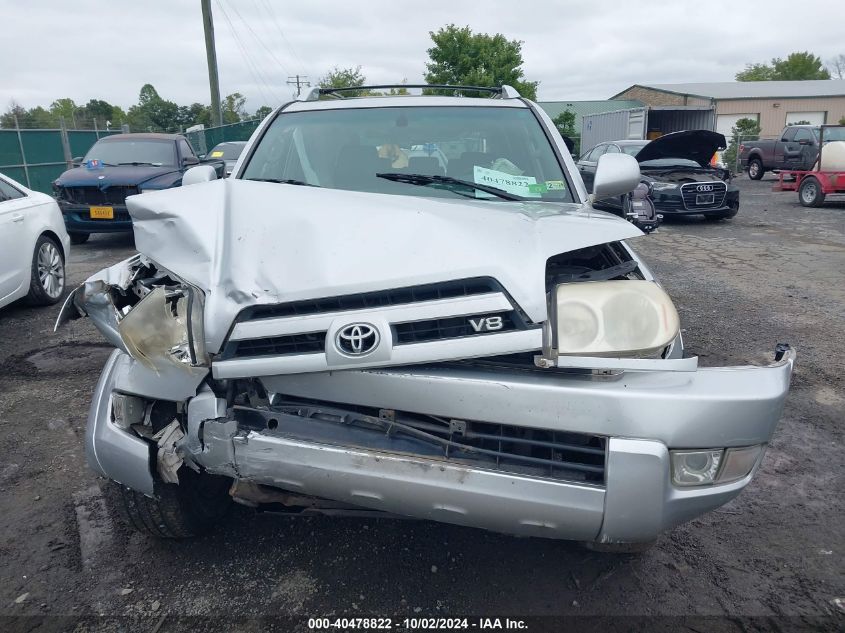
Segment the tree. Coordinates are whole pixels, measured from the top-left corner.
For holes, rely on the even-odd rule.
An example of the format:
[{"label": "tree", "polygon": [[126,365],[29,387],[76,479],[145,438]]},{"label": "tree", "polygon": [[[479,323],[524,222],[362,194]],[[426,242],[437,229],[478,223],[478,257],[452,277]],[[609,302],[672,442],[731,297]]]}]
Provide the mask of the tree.
[{"label": "tree", "polygon": [[[317,82],[320,88],[354,88],[363,86],[366,81],[366,78],[361,71],[361,66],[354,67],[340,68],[336,66]],[[352,97],[363,96],[366,91],[356,91],[346,91],[342,94],[346,97]]]},{"label": "tree", "polygon": [[574,145],[571,149],[571,153],[575,155],[580,155],[580,139],[576,137],[576,128],[575,113],[567,108],[552,120],[554,124],[562,136],[568,137],[573,141]]},{"label": "tree", "polygon": [[780,58],[773,58],[770,64],[747,64],[745,70],[735,74],[736,81],[801,80],[822,80],[831,78],[830,72],[825,68],[820,58],[808,52],[792,52],[785,60]]},{"label": "tree", "polygon": [[755,119],[743,118],[738,120],[732,129],[731,138],[727,148],[722,155],[722,160],[729,169],[734,167],[736,163],[738,146],[741,142],[758,140],[761,129],[759,124]]},{"label": "tree", "polygon": [[773,68],[767,64],[756,63],[758,64],[747,64],[745,70],[738,72],[735,76],[735,80],[744,82],[751,81],[767,81],[772,80]]},{"label": "tree", "polygon": [[230,124],[240,122],[245,115],[244,107],[246,99],[241,93],[237,92],[226,96],[223,100],[221,105],[223,120],[223,124]]},{"label": "tree", "polygon": [[[530,99],[536,99],[536,90],[539,82],[525,80],[522,68],[523,60],[521,51],[523,42],[516,40],[507,40],[503,34],[492,35],[481,33],[473,33],[469,26],[458,28],[453,23],[435,32],[429,33],[434,45],[426,51],[431,61],[426,63],[427,72],[425,78],[428,83],[439,84],[473,85],[495,87],[505,84],[513,86],[524,96]],[[486,92],[474,96],[486,96]]]},{"label": "tree", "polygon": [[828,61],[828,68],[832,75],[835,74],[838,79],[845,79],[845,54],[840,54]]},{"label": "tree", "polygon": [[50,106],[50,112],[58,123],[63,118],[66,126],[73,129],[77,128],[77,124],[76,115],[79,108],[71,98],[62,98],[52,102]]},{"label": "tree", "polygon": [[138,104],[130,107],[127,117],[131,129],[138,131],[178,131],[180,127],[180,109],[176,103],[163,99],[151,84],[145,84],[140,90]]},{"label": "tree", "polygon": [[256,118],[262,120],[268,116],[273,110],[271,107],[265,105],[258,108],[253,116]]},{"label": "tree", "polygon": [[11,101],[9,108],[4,114],[0,115],[0,127],[14,129],[16,126],[16,119],[18,127],[31,127],[25,124],[28,123],[28,111],[15,101]]},{"label": "tree", "polygon": [[845,125],[845,116],[844,116],[840,118],[838,122],[839,125]]}]

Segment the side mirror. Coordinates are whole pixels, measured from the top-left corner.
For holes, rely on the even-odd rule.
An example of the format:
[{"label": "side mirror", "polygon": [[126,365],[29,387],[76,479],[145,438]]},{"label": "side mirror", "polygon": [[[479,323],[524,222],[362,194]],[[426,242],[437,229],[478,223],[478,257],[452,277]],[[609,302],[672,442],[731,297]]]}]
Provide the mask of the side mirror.
[{"label": "side mirror", "polygon": [[73,157],[71,162],[74,167],[81,166],[83,159],[82,155],[77,157]]},{"label": "side mirror", "polygon": [[194,165],[198,165],[199,163],[199,159],[193,156],[186,156],[182,158],[182,162],[183,166]]},{"label": "side mirror", "polygon": [[217,179],[217,174],[214,168],[208,165],[198,165],[187,170],[182,179],[182,186],[184,186],[206,182],[207,182]]},{"label": "side mirror", "polygon": [[599,158],[594,178],[593,191],[590,201],[618,196],[632,191],[640,183],[640,173],[639,164],[634,157],[623,153],[602,154]]}]

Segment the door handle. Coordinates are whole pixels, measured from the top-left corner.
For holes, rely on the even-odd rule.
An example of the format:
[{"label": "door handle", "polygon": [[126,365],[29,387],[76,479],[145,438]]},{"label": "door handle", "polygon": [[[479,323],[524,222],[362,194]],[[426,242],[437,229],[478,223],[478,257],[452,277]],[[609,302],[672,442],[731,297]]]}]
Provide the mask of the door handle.
[{"label": "door handle", "polygon": [[20,213],[16,213],[11,216],[13,222],[21,222],[24,220],[24,216]]}]

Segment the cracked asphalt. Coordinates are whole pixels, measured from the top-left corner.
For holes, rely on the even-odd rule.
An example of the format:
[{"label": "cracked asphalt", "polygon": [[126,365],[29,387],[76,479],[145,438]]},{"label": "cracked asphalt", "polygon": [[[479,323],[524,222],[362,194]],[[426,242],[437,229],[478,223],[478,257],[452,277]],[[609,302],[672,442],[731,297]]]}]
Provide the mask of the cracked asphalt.
[{"label": "cracked asphalt", "polygon": [[[756,182],[742,178],[740,215],[716,225],[694,219],[669,222],[656,233],[633,242],[677,302],[689,351],[700,355],[702,365],[766,363],[777,342],[791,342],[799,354],[787,408],[757,477],[739,498],[722,508],[663,535],[652,550],[638,557],[591,553],[572,543],[519,538],[433,523],[394,520],[280,517],[239,508],[209,537],[187,542],[161,542],[133,533],[115,520],[84,460],[83,439],[89,398],[110,349],[90,323],[80,319],[55,335],[51,330],[59,307],[35,309],[17,304],[0,310],[0,625],[3,630],[184,630],[270,630],[277,624],[248,618],[295,616],[284,622],[305,628],[305,616],[420,616],[479,615],[722,616],[696,628],[685,619],[671,620],[671,630],[841,630],[845,625],[845,543],[843,431],[845,412],[845,198],[818,209],[801,208],[794,193],[771,193],[772,179]],[[88,244],[74,248],[68,268],[72,284],[134,252],[130,240],[120,236],[95,236]],[[184,620],[193,616],[213,616],[212,620]]]}]

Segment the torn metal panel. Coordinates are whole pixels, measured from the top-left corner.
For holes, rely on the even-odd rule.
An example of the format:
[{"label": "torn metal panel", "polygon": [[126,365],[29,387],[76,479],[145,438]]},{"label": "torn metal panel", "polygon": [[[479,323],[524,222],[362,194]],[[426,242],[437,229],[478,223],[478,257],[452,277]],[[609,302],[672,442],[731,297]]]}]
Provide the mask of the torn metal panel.
[{"label": "torn metal panel", "polygon": [[177,450],[177,446],[184,437],[178,420],[175,420],[153,436],[153,438],[157,443],[158,450],[156,459],[157,463],[157,471],[164,482],[169,483],[178,484],[179,482],[177,471],[183,463],[183,459],[179,454]]}]

